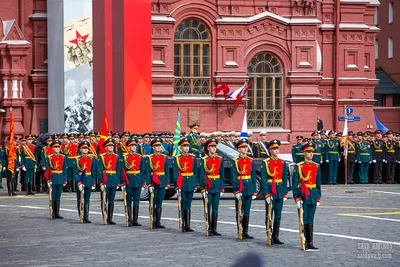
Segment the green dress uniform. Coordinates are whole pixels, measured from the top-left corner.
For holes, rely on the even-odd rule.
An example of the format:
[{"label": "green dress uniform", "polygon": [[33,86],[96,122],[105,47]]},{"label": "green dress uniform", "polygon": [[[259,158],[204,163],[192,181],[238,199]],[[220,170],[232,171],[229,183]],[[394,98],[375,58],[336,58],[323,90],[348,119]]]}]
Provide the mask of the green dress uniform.
[{"label": "green dress uniform", "polygon": [[[304,161],[297,164],[294,169],[293,174],[292,186],[293,190],[293,196],[296,202],[303,206],[303,213],[304,233],[306,241],[306,250],[313,250],[318,249],[313,246],[313,232],[314,218],[317,206],[319,205],[321,197],[321,174],[320,165],[314,161],[308,162]],[[303,151],[308,150],[313,150],[312,145],[307,144],[302,147]]]},{"label": "green dress uniform", "polygon": [[188,136],[187,138],[189,139],[190,143],[190,148],[189,153],[191,153],[195,155],[197,157],[199,157],[200,153],[200,146],[199,137],[195,134],[191,132]]},{"label": "green dress uniform", "polygon": [[[128,218],[129,223],[128,226],[142,226],[138,222],[139,211],[140,197],[141,192],[144,188],[146,183],[146,178],[148,175],[148,171],[146,168],[146,162],[144,157],[137,153],[127,152],[129,153],[123,156],[123,168],[125,169],[129,182],[126,186],[127,202],[127,211],[129,219]],[[137,144],[137,138],[133,138],[128,140],[127,147]],[[132,201],[133,203],[133,209],[132,206]]]},{"label": "green dress uniform", "polygon": [[[388,140],[385,144],[385,150],[386,152],[385,159],[387,163],[387,171],[386,175],[387,177],[387,182],[390,184],[394,184],[395,182],[396,161],[396,142],[392,140]],[[385,134],[393,134],[391,133],[393,132],[389,131]]]},{"label": "green dress uniform", "polygon": [[302,151],[301,150],[302,144],[295,144],[294,146],[293,144],[292,151],[292,156],[294,163],[298,163],[302,161],[304,159],[304,155]]},{"label": "green dress uniform", "polygon": [[[266,199],[270,197],[272,198],[271,203],[265,202],[266,206],[265,207],[267,212],[269,207],[268,206],[272,204],[272,209],[274,216],[274,220],[272,236],[273,242],[275,244],[284,244],[279,239],[279,233],[283,204],[287,197],[288,188],[287,187],[287,170],[286,165],[284,161],[278,158],[272,158],[270,157],[262,162],[261,173],[261,187],[262,192]],[[268,145],[270,149],[276,147],[280,146],[280,140],[272,140]],[[268,219],[266,213],[266,220]]]},{"label": "green dress uniform", "polygon": [[[76,159],[77,159],[79,155],[79,151],[78,146],[77,144],[70,144],[65,146],[64,152],[67,158],[68,166],[67,174],[68,180],[67,191],[69,192],[73,192],[77,190],[76,181],[74,175],[74,171],[77,167],[76,166]],[[72,134],[68,137],[71,139],[74,139],[76,135]]]},{"label": "green dress uniform", "polygon": [[[348,154],[347,158],[348,166],[347,170],[348,172],[348,183],[351,184],[356,183],[355,178],[355,167],[357,160],[357,150],[356,146],[357,146],[356,142],[353,142],[349,140],[348,143]],[[350,136],[350,131],[349,134]]]},{"label": "green dress uniform", "polygon": [[[314,146],[314,148],[313,161],[318,163],[321,164],[323,163],[325,151],[324,150],[325,148],[320,140],[313,139],[312,142],[312,143]],[[304,160],[304,156],[303,154],[303,158],[300,162]]]},{"label": "green dress uniform", "polygon": [[[224,193],[225,189],[224,182],[224,160],[220,155],[214,154],[216,155],[205,155],[199,163],[198,172],[200,185],[200,189],[204,196],[208,198],[208,204],[207,208],[208,212],[209,232],[209,236],[214,235],[221,235],[217,232],[218,212],[221,193]],[[216,138],[212,138],[207,140],[205,144],[206,148],[210,146],[215,146],[218,144],[218,140]]]},{"label": "green dress uniform", "polygon": [[367,184],[369,179],[369,166],[372,161],[372,148],[370,142],[366,141],[363,141],[358,143],[356,147],[357,152],[357,161],[359,165],[359,171],[360,183],[363,184]]},{"label": "green dress uniform", "polygon": [[[182,230],[190,232],[194,231],[190,228],[191,212],[191,206],[193,198],[194,192],[198,185],[198,176],[197,174],[198,170],[197,165],[196,158],[194,154],[184,154],[182,153],[174,158],[173,169],[174,184],[176,189],[180,190],[181,198]],[[179,143],[180,146],[189,145],[189,142],[187,138],[183,138]]]},{"label": "green dress uniform", "polygon": [[[384,183],[383,182],[382,177],[383,179],[383,164],[385,159],[386,147],[385,142],[381,139],[377,140],[372,141],[373,162],[375,163],[374,178],[375,183],[380,184]],[[379,133],[378,129],[376,132],[375,130],[375,134]]]},{"label": "green dress uniform", "polygon": [[[65,156],[61,154],[53,154],[46,158],[46,164],[45,168],[50,174],[49,178],[47,182],[51,183],[52,189],[52,201],[54,217],[56,218],[63,219],[59,214],[60,208],[60,202],[63,186],[67,185],[67,161]],[[61,146],[60,141],[57,140],[52,143],[51,147]]]},{"label": "green dress uniform", "polygon": [[[24,178],[25,181],[26,195],[33,195],[32,189],[34,181],[35,171],[37,167],[38,155],[34,145],[30,145],[24,144],[26,145],[22,145],[21,158],[21,163],[22,169],[25,173]],[[33,135],[29,135],[25,137],[27,138],[25,139],[33,139]]]},{"label": "green dress uniform", "polygon": [[[233,190],[236,197],[235,201],[236,213],[238,213],[238,199],[239,197],[242,201],[243,217],[242,222],[243,234],[244,238],[253,239],[248,233],[248,227],[252,200],[256,195],[256,170],[255,163],[251,157],[245,156],[240,156],[233,159],[231,163],[230,173]],[[248,142],[247,139],[242,139],[238,141],[236,147],[238,148],[242,146],[247,146]]]},{"label": "green dress uniform", "polygon": [[258,146],[258,150],[260,159],[261,158],[268,158],[269,155],[268,154],[267,148],[268,142],[266,142],[261,140],[257,142]]},{"label": "green dress uniform", "polygon": [[339,140],[335,139],[336,138],[332,138],[328,140],[327,139],[326,150],[327,155],[327,159],[329,162],[329,166],[328,183],[332,185],[336,184],[337,182],[338,164],[341,157],[341,154]]}]

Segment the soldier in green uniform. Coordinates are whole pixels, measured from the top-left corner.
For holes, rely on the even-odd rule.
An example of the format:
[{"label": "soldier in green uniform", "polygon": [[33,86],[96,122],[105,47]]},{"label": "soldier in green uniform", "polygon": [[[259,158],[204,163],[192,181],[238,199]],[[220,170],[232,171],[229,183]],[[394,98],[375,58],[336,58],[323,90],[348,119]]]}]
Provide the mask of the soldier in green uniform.
[{"label": "soldier in green uniform", "polygon": [[98,172],[100,177],[102,176],[100,185],[101,191],[106,190],[106,198],[108,203],[107,216],[107,224],[111,225],[115,225],[115,222],[111,219],[113,218],[114,204],[115,195],[119,184],[121,179],[121,172],[123,161],[114,151],[114,140],[110,138],[103,143],[103,145],[106,149],[106,153],[100,156],[100,161],[98,164]]},{"label": "soldier in green uniform", "polygon": [[[325,154],[324,147],[322,143],[319,139],[319,134],[315,131],[311,134],[312,138],[311,142],[314,146],[313,161],[319,163],[317,164],[322,164],[324,159]],[[304,158],[304,153],[303,155],[303,160]]]},{"label": "soldier in green uniform", "polygon": [[383,177],[383,164],[385,163],[385,159],[386,147],[385,143],[382,139],[382,131],[380,130],[376,130],[374,134],[375,134],[375,140],[372,141],[373,162],[375,164],[375,168],[374,179],[375,183],[380,184],[384,183],[382,179]]},{"label": "soldier in green uniform", "polygon": [[[271,156],[263,161],[261,169],[261,184],[263,195],[265,196],[266,206],[266,211],[268,211],[268,206],[272,204],[273,215],[274,213],[274,219],[272,237],[273,244],[285,244],[279,240],[279,234],[282,210],[283,208],[283,203],[286,202],[288,189],[287,188],[287,172],[286,165],[284,160],[278,158],[279,153],[279,149],[281,142],[275,139],[276,140],[271,140],[268,144],[268,148]],[[268,219],[266,215],[266,220]]]},{"label": "soldier in green uniform", "polygon": [[199,151],[200,147],[198,133],[198,128],[201,126],[197,123],[193,123],[195,124],[190,125],[190,131],[191,131],[188,136],[188,137],[190,144],[190,150],[189,152],[193,154],[197,157],[201,156],[200,155]]},{"label": "soldier in green uniform", "polygon": [[[141,191],[144,190],[146,182],[146,178],[148,175],[146,167],[145,160],[141,155],[137,153],[138,143],[138,138],[131,138],[125,143],[128,148],[128,154],[123,156],[123,168],[125,169],[129,182],[127,185],[122,182],[123,186],[126,186],[127,200],[127,211],[129,219],[128,218],[129,222],[128,226],[142,226],[138,222],[139,211],[140,197]],[[131,207],[133,202],[133,208]]]},{"label": "soldier in green uniform", "polygon": [[26,141],[27,139],[26,144],[21,145],[21,166],[24,173],[24,179],[26,191],[26,195],[33,195],[32,189],[34,180],[35,171],[37,167],[37,163],[38,157],[37,152],[34,145],[32,144],[33,140],[33,136],[34,135],[30,134],[25,137]]},{"label": "soldier in green uniform", "polygon": [[355,141],[355,134],[351,131],[349,131],[348,134],[348,149],[347,153],[348,153],[347,159],[348,165],[347,172],[348,170],[348,184],[351,184],[356,183],[355,178],[355,166],[357,162],[357,151],[356,147],[357,145]]},{"label": "soldier in green uniform", "polygon": [[153,213],[157,216],[153,216],[153,229],[160,228],[166,228],[161,224],[162,206],[166,190],[170,187],[170,180],[168,163],[166,155],[161,153],[162,138],[155,137],[151,142],[151,146],[154,152],[153,154],[149,155],[149,159],[146,167],[150,172],[150,177],[148,186],[150,193],[154,192]]},{"label": "soldier in green uniform", "polygon": [[52,202],[53,218],[60,219],[64,218],[59,214],[60,210],[60,201],[63,187],[67,184],[67,161],[65,156],[60,153],[61,143],[59,140],[54,140],[51,145],[54,153],[46,158],[45,165],[46,176],[48,177],[47,183],[49,187],[52,187]]},{"label": "soldier in green uniform", "polygon": [[261,139],[262,140],[258,141],[258,145],[259,157],[262,158],[268,158],[269,155],[268,154],[267,144],[268,144],[266,137],[266,133],[265,131],[261,131],[259,135]]},{"label": "soldier in green uniform", "polygon": [[194,192],[196,191],[198,183],[198,178],[197,174],[198,170],[196,162],[196,158],[194,154],[189,154],[190,144],[188,138],[182,138],[178,143],[181,148],[181,154],[175,157],[173,165],[174,184],[176,190],[181,196],[182,231],[193,232],[194,230],[190,228],[191,214],[191,205],[193,198]]},{"label": "soldier in green uniform", "polygon": [[248,140],[242,137],[236,145],[237,150],[240,154],[239,157],[234,158],[231,163],[230,173],[232,184],[236,200],[235,198],[236,213],[238,213],[238,201],[242,199],[243,217],[242,222],[243,233],[243,237],[249,239],[253,239],[253,237],[248,234],[248,227],[249,223],[250,211],[252,200],[256,199],[256,169],[254,161],[249,157],[247,156],[248,144]]},{"label": "soldier in green uniform", "polygon": [[328,184],[333,185],[337,183],[337,179],[338,165],[339,162],[341,157],[341,152],[340,147],[339,140],[335,138],[335,133],[332,129],[329,134],[330,138],[327,142],[326,150],[327,156],[326,162],[330,163],[329,164]]},{"label": "soldier in green uniform", "polygon": [[302,149],[304,153],[304,161],[297,164],[294,169],[292,185],[293,189],[293,198],[294,198],[298,209],[302,206],[304,211],[303,216],[305,242],[306,250],[311,251],[319,251],[313,244],[313,232],[314,218],[316,210],[316,207],[320,205],[321,193],[321,180],[320,165],[317,163],[312,161],[314,148],[312,144],[305,144]]},{"label": "soldier in green uniform", "polygon": [[296,143],[292,148],[292,158],[294,163],[298,163],[302,161],[304,159],[304,155],[302,151],[301,152],[302,144],[302,140],[305,138],[302,136],[296,136]]},{"label": "soldier in green uniform", "polygon": [[386,150],[385,160],[387,163],[387,179],[389,184],[394,184],[395,182],[396,161],[396,154],[397,142],[394,140],[393,135],[393,131],[388,130],[390,131],[387,132],[388,139],[385,144],[386,148],[385,150]]},{"label": "soldier in green uniform", "polygon": [[4,162],[3,169],[5,175],[7,180],[7,184],[8,194],[10,196],[16,196],[15,192],[16,190],[16,180],[18,176],[19,169],[20,163],[18,159],[18,149],[15,145],[13,149],[14,151],[16,156],[14,159],[14,174],[8,169],[9,161],[8,159],[12,151],[10,146],[6,146],[3,162]]},{"label": "soldier in green uniform", "polygon": [[[362,136],[362,141],[358,143],[356,147],[357,153],[357,161],[359,165],[359,171],[360,183],[362,184],[366,184],[368,183],[369,167],[372,161],[372,148],[370,143],[368,140],[368,133],[364,133],[363,135],[361,132]],[[359,132],[358,135],[360,134]]]},{"label": "soldier in green uniform", "polygon": [[220,198],[225,192],[224,185],[224,161],[222,157],[217,154],[217,150],[218,140],[215,138],[209,138],[205,144],[205,148],[206,155],[202,159],[199,165],[199,175],[200,187],[203,198],[208,198],[208,218],[209,226],[208,235],[210,236],[214,235],[218,236],[220,235],[217,231],[218,213]]},{"label": "soldier in green uniform", "polygon": [[0,188],[3,188],[3,183],[2,185],[3,179],[3,172],[4,174],[3,166],[5,165],[4,162],[4,150],[2,145],[0,143]]}]

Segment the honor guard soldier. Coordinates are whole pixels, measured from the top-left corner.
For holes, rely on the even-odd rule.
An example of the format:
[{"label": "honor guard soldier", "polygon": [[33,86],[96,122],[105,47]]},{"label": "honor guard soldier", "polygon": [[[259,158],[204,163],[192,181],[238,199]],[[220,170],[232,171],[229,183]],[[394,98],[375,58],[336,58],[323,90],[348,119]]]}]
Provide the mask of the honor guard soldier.
[{"label": "honor guard soldier", "polygon": [[243,206],[243,218],[241,223],[243,230],[243,237],[249,239],[253,239],[253,237],[248,234],[248,229],[250,213],[251,204],[252,200],[256,198],[256,168],[254,162],[251,158],[247,156],[248,144],[248,140],[242,137],[236,145],[237,150],[240,154],[239,157],[234,158],[231,163],[230,175],[232,180],[232,186],[234,191],[235,197],[236,213],[238,216],[238,203],[241,199]]},{"label": "honor guard soldier", "polygon": [[66,186],[67,182],[67,167],[68,169],[66,157],[60,153],[61,146],[61,142],[58,140],[54,140],[51,145],[53,150],[53,154],[48,156],[46,159],[45,171],[46,171],[48,179],[48,186],[52,188],[52,202],[53,218],[60,219],[64,218],[59,214],[60,210],[60,202],[63,186]]},{"label": "honor guard soldier", "polygon": [[369,166],[372,162],[373,158],[372,157],[372,148],[371,144],[368,140],[368,133],[364,133],[360,132],[356,135],[362,135],[362,141],[358,143],[356,147],[357,161],[359,165],[359,173],[360,183],[363,184],[367,184],[369,179]]},{"label": "honor guard soldier", "polygon": [[314,148],[312,144],[305,144],[302,149],[304,153],[304,161],[297,164],[293,171],[293,179],[292,183],[293,191],[293,195],[298,209],[303,208],[303,217],[305,241],[306,250],[311,251],[319,251],[313,244],[313,232],[314,218],[316,210],[316,207],[320,205],[321,193],[321,174],[320,165],[317,163],[312,161]]},{"label": "honor guard soldier", "polygon": [[[283,203],[286,202],[288,189],[287,188],[287,172],[286,165],[284,160],[278,158],[281,141],[274,139],[276,140],[271,140],[268,144],[268,148],[271,156],[262,162],[262,166],[261,173],[262,181],[261,183],[263,195],[265,196],[266,206],[266,210],[268,214],[268,205],[272,205],[273,215],[274,213],[274,219],[272,237],[273,244],[285,244],[279,240],[279,234],[282,211],[283,207]],[[268,215],[266,214],[266,220],[269,220]]]},{"label": "honor guard soldier", "polygon": [[327,142],[326,150],[327,156],[325,161],[329,163],[329,167],[328,182],[331,185],[335,185],[337,182],[338,164],[340,160],[341,156],[340,144],[338,139],[335,138],[335,132],[332,130],[329,134],[330,138]]},{"label": "honor guard soldier", "polygon": [[[6,147],[4,155],[4,161],[3,170],[5,174],[7,181],[8,196],[16,196],[15,192],[17,188],[16,185],[16,180],[18,176],[19,169],[20,163],[18,159],[17,152],[18,149],[15,145],[12,149],[10,146],[6,146]],[[13,173],[8,169],[9,161],[10,154],[14,154],[13,153],[17,156],[14,159],[14,173]]]},{"label": "honor guard soldier", "polygon": [[204,156],[205,154],[205,144],[207,140],[207,138],[206,133],[201,133],[200,136],[199,141],[200,141],[199,143],[201,155]]},{"label": "honor guard soldier", "polygon": [[33,140],[33,136],[34,135],[30,134],[25,137],[27,141],[27,143],[21,146],[22,150],[21,155],[21,165],[22,169],[25,174],[24,177],[25,181],[26,195],[34,195],[32,191],[34,191],[32,189],[34,181],[35,173],[37,166],[38,157],[37,152],[34,145],[32,144]]},{"label": "honor guard soldier", "polygon": [[348,152],[347,150],[348,155],[347,157],[348,165],[347,172],[348,170],[348,184],[352,184],[355,183],[355,167],[357,160],[357,152],[355,138],[355,134],[351,131],[349,131],[348,134]]},{"label": "honor guard soldier", "polygon": [[262,140],[258,141],[258,145],[259,157],[262,158],[268,158],[268,151],[267,147],[268,143],[266,139],[266,133],[265,131],[261,131],[259,135],[261,139]]},{"label": "honor guard soldier", "polygon": [[97,162],[92,155],[89,155],[89,151],[90,143],[87,141],[82,141],[78,146],[80,154],[75,160],[76,162],[74,170],[74,177],[77,177],[77,205],[79,213],[80,211],[80,192],[84,190],[84,196],[83,223],[92,223],[89,219],[89,212],[91,192],[95,188],[96,184],[96,178],[98,169],[97,166]]},{"label": "honor guard soldier", "polygon": [[385,158],[386,163],[387,161],[387,176],[386,174],[389,184],[394,184],[395,182],[396,161],[396,151],[397,145],[393,137],[393,131],[389,131],[386,133],[388,137],[388,141],[386,141],[385,146],[386,153]]},{"label": "honor guard soldier", "polygon": [[188,136],[188,139],[190,143],[190,150],[189,152],[193,154],[197,157],[201,156],[200,155],[199,151],[200,147],[199,145],[198,128],[201,126],[197,123],[193,123],[195,124],[190,125],[190,131],[191,131]]},{"label": "honor guard soldier", "polygon": [[129,131],[126,131],[121,134],[121,139],[119,143],[119,146],[120,148],[118,152],[119,156],[122,157],[128,154],[129,152],[129,151],[128,147],[126,143],[129,139],[131,134],[130,133]]},{"label": "honor guard soldier", "polygon": [[72,192],[77,191],[76,182],[74,175],[74,171],[76,168],[76,160],[78,157],[79,151],[77,141],[75,134],[69,134],[69,143],[64,149],[64,154],[66,155],[67,159],[68,166],[67,173],[68,180],[67,189],[68,192]]},{"label": "honor guard soldier", "polygon": [[[318,163],[321,164],[323,163],[324,158],[325,154],[324,151],[324,147],[322,143],[319,139],[319,134],[315,131],[310,135],[312,136],[312,140],[311,141],[314,146],[313,161]],[[304,158],[304,153],[303,155],[303,160]]]},{"label": "honor guard soldier", "polygon": [[181,203],[182,225],[182,232],[193,232],[194,230],[190,228],[191,214],[191,205],[193,198],[194,192],[196,191],[198,183],[197,168],[196,158],[194,154],[189,154],[190,144],[189,139],[185,137],[180,140],[178,144],[181,148],[181,152],[180,155],[176,156],[174,160],[173,167],[174,183],[176,191],[181,195]]},{"label": "honor guard soldier", "polygon": [[163,201],[165,195],[166,189],[170,187],[169,167],[168,166],[167,156],[161,153],[162,138],[155,137],[151,142],[151,146],[154,152],[154,154],[149,155],[148,166],[146,166],[150,173],[150,177],[148,186],[150,193],[154,192],[154,196],[153,207],[153,213],[157,216],[153,216],[153,229],[160,228],[166,228],[161,224],[162,206]]},{"label": "honor guard soldier", "polygon": [[302,140],[305,138],[302,136],[296,136],[296,143],[292,148],[292,158],[295,164],[300,162],[304,159],[304,155],[301,149],[303,145],[302,142]]},{"label": "honor guard soldier", "polygon": [[375,183],[380,184],[384,183],[383,182],[382,178],[383,174],[383,164],[385,161],[386,146],[384,141],[382,139],[382,131],[380,130],[376,130],[374,134],[375,134],[375,139],[372,143],[373,155],[373,163],[375,163],[375,168],[374,179]]},{"label": "honor guard soldier", "polygon": [[143,136],[143,144],[141,146],[141,151],[140,151],[142,155],[150,155],[152,151],[152,149],[150,143],[150,135],[149,133],[145,133]]},{"label": "honor guard soldier", "polygon": [[63,135],[62,133],[61,140],[61,147],[60,152],[65,155],[66,155],[66,154],[65,150],[69,143],[69,137],[68,133],[64,133]]},{"label": "honor guard soldier", "polygon": [[200,187],[203,198],[207,198],[208,202],[208,207],[207,205],[209,227],[208,234],[210,236],[214,235],[218,236],[220,235],[217,231],[218,213],[220,198],[223,194],[225,190],[224,187],[224,161],[222,157],[217,154],[217,148],[218,140],[215,138],[211,138],[206,141],[205,148],[206,156],[203,157],[199,165],[199,175]]},{"label": "honor guard soldier", "polygon": [[101,184],[100,182],[101,191],[106,191],[106,198],[108,202],[107,217],[107,224],[113,225],[116,223],[111,219],[113,219],[114,203],[115,196],[117,188],[120,183],[121,172],[122,164],[122,160],[114,151],[114,140],[108,139],[102,144],[106,149],[106,153],[100,156],[99,168],[99,176],[102,177]]},{"label": "honor guard soldier", "polygon": [[[138,222],[139,211],[140,197],[141,191],[144,190],[146,182],[146,178],[148,175],[144,158],[139,154],[138,155],[137,150],[138,138],[131,138],[125,143],[128,148],[128,154],[124,155],[123,158],[124,163],[123,166],[126,172],[129,182],[126,186],[127,200],[127,209],[129,226],[142,226]],[[133,209],[132,206],[132,201],[133,203]]]}]

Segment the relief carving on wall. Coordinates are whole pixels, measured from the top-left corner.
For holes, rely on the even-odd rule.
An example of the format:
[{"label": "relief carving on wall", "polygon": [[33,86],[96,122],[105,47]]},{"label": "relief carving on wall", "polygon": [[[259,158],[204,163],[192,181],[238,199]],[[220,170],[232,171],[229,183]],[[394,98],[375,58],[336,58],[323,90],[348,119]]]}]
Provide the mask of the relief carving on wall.
[{"label": "relief carving on wall", "polygon": [[315,15],[316,5],[317,0],[293,0],[293,4],[294,10],[293,8],[294,14],[295,15],[304,15],[306,16]]}]

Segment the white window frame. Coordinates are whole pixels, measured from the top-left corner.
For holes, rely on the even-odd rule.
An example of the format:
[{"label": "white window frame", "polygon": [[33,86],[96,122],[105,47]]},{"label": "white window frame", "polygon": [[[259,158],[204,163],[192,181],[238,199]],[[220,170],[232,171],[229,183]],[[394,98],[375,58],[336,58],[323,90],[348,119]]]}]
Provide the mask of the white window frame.
[{"label": "white window frame", "polygon": [[379,57],[379,43],[378,39],[376,39],[375,48],[375,59],[376,61]]},{"label": "white window frame", "polygon": [[388,57],[389,59],[393,58],[393,38],[389,37],[388,38]]},{"label": "white window frame", "polygon": [[394,4],[393,2],[389,2],[388,18],[388,23],[391,24],[393,23],[393,14]]}]

